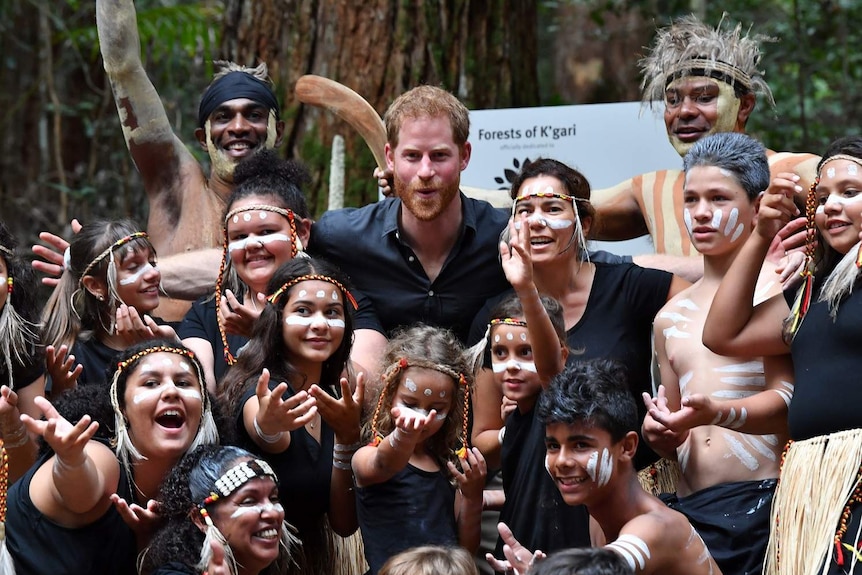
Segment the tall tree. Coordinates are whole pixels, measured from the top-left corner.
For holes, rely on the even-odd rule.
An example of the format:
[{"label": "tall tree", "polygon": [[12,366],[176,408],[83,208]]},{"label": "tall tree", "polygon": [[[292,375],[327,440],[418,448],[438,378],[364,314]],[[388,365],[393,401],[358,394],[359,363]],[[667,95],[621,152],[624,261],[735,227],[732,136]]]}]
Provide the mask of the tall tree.
[{"label": "tall tree", "polygon": [[355,132],[328,112],[301,105],[292,92],[297,79],[304,74],[316,74],[338,81],[364,96],[380,114],[397,95],[421,83],[440,85],[460,97],[470,108],[494,108],[538,105],[539,99],[536,66],[537,4],[528,0],[369,0],[362,2],[347,0],[226,0],[221,54],[245,65],[265,60],[281,93],[288,124],[288,153],[309,163],[318,181],[310,199],[318,211],[326,206],[321,191],[329,156],[328,151],[333,135],[340,134],[346,137],[347,205],[372,201],[376,192],[371,176],[372,158]]}]

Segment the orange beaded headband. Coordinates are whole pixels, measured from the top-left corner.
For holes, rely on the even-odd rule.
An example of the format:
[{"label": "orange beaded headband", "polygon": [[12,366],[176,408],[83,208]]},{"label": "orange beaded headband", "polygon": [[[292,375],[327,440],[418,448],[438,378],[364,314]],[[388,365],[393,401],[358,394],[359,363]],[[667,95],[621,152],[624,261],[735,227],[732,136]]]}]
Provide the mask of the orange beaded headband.
[{"label": "orange beaded headband", "polygon": [[328,276],[316,274],[308,274],[293,279],[287,282],[266,299],[271,303],[276,304],[282,294],[295,285],[304,281],[323,281],[335,285],[343,293],[345,297],[351,304],[354,309],[359,308],[356,300],[343,284],[337,280]]},{"label": "orange beaded headband", "polygon": [[89,263],[81,274],[81,278],[89,274],[91,270],[116,249],[134,240],[141,238],[148,238],[148,234],[145,232],[135,232],[118,240],[106,249]]}]

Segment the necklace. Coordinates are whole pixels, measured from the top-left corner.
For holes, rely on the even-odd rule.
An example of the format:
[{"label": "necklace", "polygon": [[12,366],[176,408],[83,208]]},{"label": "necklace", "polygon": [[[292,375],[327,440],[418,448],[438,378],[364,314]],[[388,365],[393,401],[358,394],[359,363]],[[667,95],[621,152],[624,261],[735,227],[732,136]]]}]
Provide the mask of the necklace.
[{"label": "necklace", "polygon": [[320,413],[316,413],[313,419],[308,423],[310,430],[314,430],[320,417]]}]

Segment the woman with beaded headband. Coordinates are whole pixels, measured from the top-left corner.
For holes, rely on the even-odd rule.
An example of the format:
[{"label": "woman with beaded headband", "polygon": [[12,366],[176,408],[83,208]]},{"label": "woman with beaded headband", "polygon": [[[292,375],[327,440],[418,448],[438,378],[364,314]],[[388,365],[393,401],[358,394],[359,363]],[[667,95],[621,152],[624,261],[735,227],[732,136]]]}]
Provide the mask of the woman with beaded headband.
[{"label": "woman with beaded headband", "polygon": [[[360,419],[364,390],[364,374],[356,375],[354,388],[349,356],[352,343],[354,302],[345,277],[331,264],[318,258],[296,258],[280,266],[267,285],[269,296],[255,324],[251,339],[221,384],[221,402],[235,413],[239,434],[251,450],[269,461],[280,477],[279,492],[289,522],[297,527],[307,562],[300,570],[304,573],[337,573],[346,566],[337,564],[330,539],[330,531],[344,537],[353,533],[357,526],[350,460],[359,445]],[[355,559],[361,563],[361,555],[353,551]]]},{"label": "woman with beaded headband", "polygon": [[109,394],[115,418],[110,443],[95,437],[101,423],[84,414],[77,422],[68,421],[44,398],[36,399],[44,420],[21,416],[31,433],[40,434],[50,448],[9,492],[6,532],[8,548],[19,574],[134,574],[138,549],[146,544],[154,526],[157,491],[164,478],[184,454],[198,445],[217,443],[218,436],[208,396],[201,382],[201,367],[189,350],[168,340],[157,340],[132,346],[119,355]]},{"label": "woman with beaded headband", "polygon": [[307,169],[297,162],[281,159],[273,150],[264,150],[237,165],[234,175],[236,187],[227,202],[224,221],[223,256],[214,295],[195,302],[178,330],[183,342],[198,355],[204,367],[208,387],[213,391],[250,336],[254,322],[264,308],[267,284],[280,265],[302,253],[310,232],[310,213],[300,186],[309,179]]},{"label": "woman with beaded headband", "polygon": [[466,354],[453,333],[443,329],[420,324],[396,333],[384,352],[382,384],[372,418],[365,423],[363,439],[370,443],[357,451],[352,463],[356,484],[359,521],[371,575],[375,575],[390,557],[406,549],[422,545],[460,545],[474,553],[478,547],[481,534],[481,516],[486,468],[481,452],[468,446],[467,423],[472,376]]},{"label": "woman with beaded headband", "polygon": [[284,519],[284,510],[278,498],[277,476],[267,462],[238,447],[209,445],[200,447],[189,453],[177,464],[162,484],[159,497],[159,514],[164,520],[142,557],[141,571],[155,575],[192,575],[222,573],[233,575],[284,574],[293,563],[293,556],[300,552],[299,543],[291,532],[292,528]]},{"label": "woman with beaded headband", "polygon": [[[546,295],[559,301],[563,308],[568,348],[582,351],[578,359],[604,358],[617,359],[626,366],[632,391],[643,417],[646,413],[639,394],[652,390],[650,365],[652,321],[659,309],[676,293],[687,286],[687,282],[666,272],[643,268],[631,263],[612,264],[588,260],[586,242],[594,223],[594,210],[590,202],[590,185],[582,173],[556,160],[541,158],[524,165],[512,185],[513,217],[500,248],[502,259],[521,258],[530,271],[521,288],[514,284],[517,293]],[[473,440],[487,458],[497,459],[500,447],[498,435],[503,425],[500,409],[503,394],[489,369],[483,369],[477,377],[477,398],[474,402]],[[471,332],[471,342],[479,341],[489,322],[489,310],[509,293],[489,301],[476,317]],[[659,458],[641,441],[636,459],[636,468],[647,466]]]},{"label": "woman with beaded headband", "polygon": [[52,393],[57,394],[77,384],[105,383],[112,371],[110,365],[114,355],[134,343],[148,339],[176,337],[173,329],[148,315],[159,305],[160,273],[156,267],[156,253],[145,232],[141,232],[135,223],[129,220],[99,221],[87,224],[74,236],[70,245],[68,264],[42,313],[43,324],[42,337],[47,346],[46,351],[48,370],[52,380]]},{"label": "woman with beaded headband", "polygon": [[36,281],[30,265],[16,253],[17,242],[4,223],[0,221],[0,439],[2,443],[0,458],[4,449],[8,458],[9,480],[14,482],[35,460],[37,446],[20,421],[19,416],[23,412],[34,417],[40,412],[35,404],[35,398],[44,394],[44,364],[38,326],[38,309]]},{"label": "woman with beaded headband", "polygon": [[752,302],[757,273],[767,249],[781,226],[800,213],[791,199],[800,187],[796,176],[787,172],[774,178],[761,200],[756,228],[727,273],[715,297],[703,333],[703,343],[717,353],[728,355],[775,355],[790,352],[794,364],[795,390],[787,415],[791,440],[786,450],[773,505],[773,521],[764,574],[861,573],[859,549],[862,512],[862,389],[852,378],[862,369],[858,347],[862,337],[862,296],[858,289],[862,220],[862,137],[852,136],[831,143],[819,164],[817,179],[809,191],[805,213],[808,229],[807,260],[803,284],[797,294],[778,295],[753,307]]}]

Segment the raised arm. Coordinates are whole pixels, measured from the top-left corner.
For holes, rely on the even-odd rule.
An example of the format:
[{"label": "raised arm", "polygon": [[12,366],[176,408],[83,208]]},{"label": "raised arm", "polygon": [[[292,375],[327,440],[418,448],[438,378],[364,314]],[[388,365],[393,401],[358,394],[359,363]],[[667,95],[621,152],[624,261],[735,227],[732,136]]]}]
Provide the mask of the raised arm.
[{"label": "raised arm", "polygon": [[127,146],[140,173],[150,201],[167,194],[178,196],[187,187],[204,183],[204,175],[198,163],[185,146],[174,134],[160,98],[142,65],[135,6],[132,0],[96,0],[96,16],[100,47],[105,69],[111,84]]},{"label": "raised arm", "polygon": [[596,210],[593,234],[594,239],[611,241],[632,239],[649,233],[645,219],[636,198],[634,189],[637,183],[635,177],[610,188],[591,191],[591,202]]},{"label": "raised arm", "polygon": [[799,213],[791,198],[799,191],[798,178],[795,174],[783,173],[774,179],[762,197],[759,210],[756,228],[740,251],[725,275],[711,305],[703,330],[703,344],[714,352],[722,355],[747,357],[787,354],[789,349],[782,336],[782,325],[789,312],[789,307],[780,293],[754,307],[753,302],[760,269],[774,237],[785,224]]},{"label": "raised arm", "polygon": [[534,282],[530,243],[530,226],[524,218],[521,222],[509,222],[510,243],[500,242],[499,247],[502,264],[506,277],[515,290],[521,302],[530,337],[535,365],[543,386],[547,386],[552,378],[564,369],[565,363],[561,344],[549,316],[541,302],[538,290]]}]

